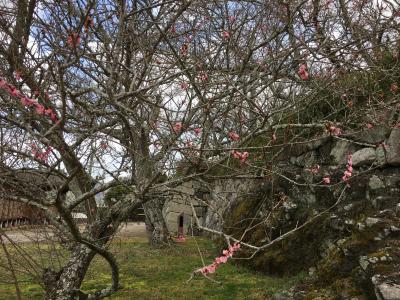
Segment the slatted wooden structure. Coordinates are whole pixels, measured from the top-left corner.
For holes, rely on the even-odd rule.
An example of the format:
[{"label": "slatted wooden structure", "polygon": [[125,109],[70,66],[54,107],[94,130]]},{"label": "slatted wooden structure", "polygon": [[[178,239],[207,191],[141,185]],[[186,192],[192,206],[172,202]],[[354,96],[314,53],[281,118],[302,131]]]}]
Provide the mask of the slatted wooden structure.
[{"label": "slatted wooden structure", "polygon": [[54,176],[50,177],[50,178],[35,170],[9,172],[2,169],[0,173],[0,228],[11,227],[22,225],[37,224],[45,224],[47,221],[44,212],[40,209],[32,205],[18,200],[18,198],[23,198],[25,193],[36,196],[38,200],[45,197],[46,192],[60,183],[60,179]]},{"label": "slatted wooden structure", "polygon": [[46,222],[46,219],[43,212],[40,209],[28,204],[23,203],[16,201],[4,199],[0,199],[0,228],[17,226],[31,224],[42,224]]}]

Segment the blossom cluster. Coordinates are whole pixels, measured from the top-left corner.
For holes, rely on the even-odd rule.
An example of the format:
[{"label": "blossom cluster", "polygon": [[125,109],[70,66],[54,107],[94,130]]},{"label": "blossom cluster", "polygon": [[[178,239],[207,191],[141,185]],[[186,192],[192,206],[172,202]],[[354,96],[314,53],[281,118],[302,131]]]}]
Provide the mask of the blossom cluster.
[{"label": "blossom cluster", "polygon": [[305,64],[301,64],[299,68],[298,75],[299,73],[299,75],[302,80],[307,80],[309,78],[309,74],[307,70],[307,66]]},{"label": "blossom cluster", "polygon": [[198,136],[201,134],[202,129],[199,127],[198,127],[194,129],[195,134]]},{"label": "blossom cluster", "polygon": [[232,155],[235,159],[239,159],[243,164],[246,161],[249,156],[249,152],[245,151],[246,152],[241,152],[234,150],[232,151]]},{"label": "blossom cluster", "polygon": [[44,152],[40,152],[38,148],[35,144],[33,144],[31,145],[32,149],[32,153],[36,159],[46,162],[47,162],[49,154],[51,153],[52,149],[51,147],[47,147],[47,148]]},{"label": "blossom cluster", "polygon": [[320,167],[317,163],[316,165],[310,168],[311,169],[305,169],[307,170],[313,174],[318,174],[321,168]]},{"label": "blossom cluster", "polygon": [[223,31],[222,35],[224,39],[229,39],[230,37],[230,32],[228,31]]},{"label": "blossom cluster", "polygon": [[330,132],[332,135],[337,136],[341,135],[342,134],[342,130],[339,128],[335,126],[331,125],[330,124],[327,128],[328,132]]},{"label": "blossom cluster", "polygon": [[219,257],[215,258],[214,262],[212,264],[205,266],[199,270],[203,274],[210,274],[215,273],[216,269],[222,264],[227,262],[229,258],[231,258],[236,251],[240,248],[240,243],[236,243],[232,246],[229,246],[228,250],[223,250],[222,255]]},{"label": "blossom cluster", "polygon": [[327,177],[323,177],[322,182],[325,184],[330,184],[331,181],[329,176],[325,176]]},{"label": "blossom cluster", "polygon": [[14,86],[8,83],[2,78],[0,76],[0,89],[4,90],[12,96],[15,97],[19,98],[22,105],[27,107],[31,106],[35,108],[35,110],[36,114],[41,115],[45,115],[49,116],[51,120],[55,123],[59,122],[58,121],[57,115],[55,113],[51,108],[47,108],[47,109],[35,99],[32,99],[26,96]]},{"label": "blossom cluster", "polygon": [[240,140],[240,138],[239,134],[238,134],[235,132],[229,132],[228,135],[231,140],[236,141]]},{"label": "blossom cluster", "polygon": [[79,34],[75,32],[73,32],[67,37],[67,41],[68,45],[72,48],[75,48],[80,44],[81,40],[81,38]]},{"label": "blossom cluster", "polygon": [[181,122],[178,122],[174,124],[173,127],[173,131],[177,134],[182,130],[182,126],[183,127]]},{"label": "blossom cluster", "polygon": [[352,175],[353,169],[352,164],[353,166],[352,158],[352,154],[349,154],[348,157],[346,169],[343,176],[342,175],[342,180],[345,182],[347,182]]}]

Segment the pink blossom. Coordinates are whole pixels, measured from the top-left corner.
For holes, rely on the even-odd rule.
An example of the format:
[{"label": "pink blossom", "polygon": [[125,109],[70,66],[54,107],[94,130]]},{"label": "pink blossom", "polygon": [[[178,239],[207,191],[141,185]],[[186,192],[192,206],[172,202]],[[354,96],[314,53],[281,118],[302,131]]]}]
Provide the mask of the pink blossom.
[{"label": "pink blossom", "polygon": [[51,119],[54,123],[58,123],[59,121],[56,114],[52,111],[50,114],[50,117]]},{"label": "pink blossom", "polygon": [[38,147],[34,144],[31,145],[32,149],[31,151],[35,158],[42,161],[47,162],[49,154],[50,154],[52,149],[51,147],[47,147],[47,148],[44,152],[40,152],[38,151]]},{"label": "pink blossom", "polygon": [[199,128],[195,128],[194,131],[197,136],[199,136],[201,133],[202,129],[198,127]]},{"label": "pink blossom", "polygon": [[247,152],[243,152],[240,159],[243,164],[247,159],[249,157],[249,153]]},{"label": "pink blossom", "polygon": [[221,257],[217,257],[214,261],[214,264],[219,265],[223,263],[226,263],[228,259],[228,257],[226,256],[219,256]]},{"label": "pink blossom", "polygon": [[342,134],[342,130],[339,128],[332,125],[328,127],[328,130],[332,135],[337,136],[341,135]]},{"label": "pink blossom", "polygon": [[230,38],[230,34],[229,31],[223,31],[222,35],[224,39],[229,39]]},{"label": "pink blossom", "polygon": [[351,152],[348,156],[348,161],[347,161],[350,167],[352,166],[352,155]]},{"label": "pink blossom", "polygon": [[20,100],[21,104],[24,106],[29,106],[35,104],[33,103],[37,103],[34,100],[24,96],[25,97],[21,97]]},{"label": "pink blossom", "polygon": [[374,127],[371,123],[367,123],[366,126],[369,130],[370,129]]},{"label": "pink blossom", "polygon": [[208,74],[207,73],[203,73],[203,75],[202,73],[200,77],[201,81],[203,81],[203,82],[208,80]]},{"label": "pink blossom", "polygon": [[272,140],[274,143],[277,139],[276,135],[274,132],[272,135]]},{"label": "pink blossom", "polygon": [[224,250],[222,251],[223,255],[219,257],[215,258],[214,262],[211,264],[203,267],[199,269],[200,272],[205,275],[215,273],[216,269],[222,264],[227,262],[229,258],[233,256],[233,255],[240,247],[240,243],[236,243],[232,246],[229,246],[229,250]]},{"label": "pink blossom", "polygon": [[236,20],[235,16],[229,16],[228,19],[230,22],[234,22]]},{"label": "pink blossom", "polygon": [[345,176],[347,177],[351,177],[352,173],[350,171],[346,170],[344,173]]},{"label": "pink blossom", "polygon": [[[17,88],[12,85],[8,84],[4,79],[0,77],[0,88],[1,88],[5,90],[13,96],[19,98],[22,105],[25,106],[29,106],[33,105],[35,106],[35,110],[38,115],[49,115],[51,119],[54,123],[58,122],[57,116],[56,115],[51,108],[45,109],[45,107],[41,104],[37,103],[37,101],[33,99],[31,99],[21,93]],[[46,100],[49,100],[48,96],[46,92]],[[36,95],[36,90],[35,93]]]},{"label": "pink blossom", "polygon": [[239,159],[241,163],[244,163],[247,159],[249,157],[249,153],[245,151],[245,152],[242,153],[238,151],[234,150],[232,151],[232,155],[235,159]]},{"label": "pink blossom", "polygon": [[223,256],[219,257],[219,258],[221,262],[222,263],[226,263],[228,259],[228,257],[226,256]]},{"label": "pink blossom", "polygon": [[213,274],[211,273],[215,273],[217,267],[216,264],[212,264],[206,268],[208,268],[208,273]]},{"label": "pink blossom", "polygon": [[7,86],[7,82],[2,78],[0,78],[0,88],[4,88],[3,89]]},{"label": "pink blossom", "polygon": [[307,70],[307,66],[305,64],[301,64],[299,68],[298,75],[299,73],[299,75],[302,80],[307,80],[309,78],[309,74]]},{"label": "pink blossom", "polygon": [[13,86],[10,86],[10,89],[11,95],[16,97],[20,97],[21,95],[20,91]]},{"label": "pink blossom", "polygon": [[238,141],[240,138],[240,137],[237,133],[233,132],[229,132],[228,135],[230,139],[234,141]]},{"label": "pink blossom", "polygon": [[336,127],[333,132],[334,135],[338,136],[342,134],[342,133],[341,129]]},{"label": "pink blossom", "polygon": [[328,177],[324,177],[322,180],[324,184],[330,184],[330,178]]},{"label": "pink blossom", "polygon": [[313,167],[307,170],[309,171],[313,174],[317,174],[320,170],[320,166],[318,164]]},{"label": "pink blossom", "polygon": [[394,83],[392,84],[391,85],[390,89],[393,93],[397,93],[398,89],[398,85],[396,83]]},{"label": "pink blossom", "polygon": [[238,242],[234,244],[233,247],[235,250],[235,251],[239,249],[240,249],[241,246],[240,243],[239,244]]},{"label": "pink blossom", "polygon": [[45,115],[51,115],[53,112],[54,111],[50,108],[49,108],[45,110]]},{"label": "pink blossom", "polygon": [[186,90],[188,87],[188,83],[184,82],[183,81],[180,85],[181,89]]},{"label": "pink blossom", "polygon": [[347,182],[352,175],[353,168],[352,167],[353,162],[352,161],[352,154],[349,154],[348,157],[346,169],[343,176],[342,175],[342,180],[346,182]]},{"label": "pink blossom", "polygon": [[233,150],[232,153],[233,157],[236,159],[240,159],[241,157],[241,153],[237,151]]},{"label": "pink blossom", "polygon": [[179,133],[182,129],[182,123],[180,122],[178,122],[173,125],[173,129],[175,133]]},{"label": "pink blossom", "polygon": [[211,265],[203,267],[201,270],[201,273],[206,274],[210,274],[215,273],[217,265],[213,264],[211,264]]},{"label": "pink blossom", "polygon": [[221,260],[220,257],[216,257],[218,258],[215,258],[214,263],[218,265],[221,264]]},{"label": "pink blossom", "polygon": [[176,239],[177,242],[185,242],[186,240],[187,239],[183,236],[185,235],[179,234],[177,238]]},{"label": "pink blossom", "polygon": [[67,41],[68,45],[72,48],[76,48],[80,43],[80,39],[81,39],[78,33],[72,32],[74,33],[72,33],[68,36]]},{"label": "pink blossom", "polygon": [[36,103],[36,113],[39,115],[44,115],[45,113],[45,109],[43,105]]}]

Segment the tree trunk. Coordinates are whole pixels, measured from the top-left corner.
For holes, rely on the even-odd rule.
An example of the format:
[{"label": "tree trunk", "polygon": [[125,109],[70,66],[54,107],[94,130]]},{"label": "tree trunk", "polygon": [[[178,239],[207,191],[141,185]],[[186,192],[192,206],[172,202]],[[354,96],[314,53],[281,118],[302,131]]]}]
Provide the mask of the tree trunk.
[{"label": "tree trunk", "polygon": [[162,201],[162,199],[156,198],[157,199],[152,199],[143,204],[143,207],[146,218],[145,221],[146,225],[146,229],[149,243],[152,246],[161,246],[170,244],[171,240],[170,235],[163,216],[162,212],[162,208],[165,201]]},{"label": "tree trunk", "polygon": [[68,262],[63,269],[58,272],[55,272],[49,269],[46,269],[43,276],[45,287],[45,294],[44,299],[49,300],[67,300],[86,299],[86,295],[80,292],[80,287],[90,263],[94,257],[95,253],[83,245],[77,244],[73,250]]}]

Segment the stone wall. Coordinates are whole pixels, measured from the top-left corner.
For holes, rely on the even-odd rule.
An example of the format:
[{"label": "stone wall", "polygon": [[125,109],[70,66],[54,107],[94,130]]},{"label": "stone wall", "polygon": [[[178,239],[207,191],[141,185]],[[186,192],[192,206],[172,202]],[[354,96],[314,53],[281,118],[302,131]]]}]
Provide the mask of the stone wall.
[{"label": "stone wall", "polygon": [[252,192],[260,186],[265,179],[258,177],[244,177],[242,178],[219,179],[209,184],[210,191],[209,206],[206,212],[204,220],[204,225],[211,229],[222,230],[223,228],[226,215],[237,202],[240,201],[242,197],[251,196]]},{"label": "stone wall", "polygon": [[[239,238],[250,225],[251,220],[256,220],[259,225],[247,233],[243,240],[261,246],[330,207],[335,203],[346,184],[342,179],[349,153],[353,158],[353,171],[343,198],[337,206],[293,236],[258,254],[251,260],[241,261],[246,265],[261,271],[279,275],[292,274],[302,271],[309,271],[311,275],[306,284],[279,295],[275,299],[400,299],[400,129],[376,126],[356,133],[339,136],[325,136],[308,143],[289,145],[282,151],[275,163],[276,175],[267,177],[220,179],[207,184],[189,183],[183,189],[189,197],[174,197],[164,209],[165,214],[172,232],[177,231],[177,218],[182,212],[186,217],[185,232],[190,230],[192,216],[190,206],[186,203],[196,194],[205,201],[197,204],[202,225],[213,229],[222,230]],[[323,177],[330,177],[329,185],[323,184]],[[242,249],[242,256],[249,256],[252,252]]]},{"label": "stone wall", "polygon": [[165,202],[163,209],[163,215],[169,231],[173,235],[178,235],[179,218],[183,216],[183,234],[186,235],[197,234],[197,230],[195,233],[195,221],[193,218],[193,212],[191,204],[192,204],[201,224],[204,225],[204,217],[208,207],[202,202],[195,199],[198,198],[204,201],[208,201],[208,197],[209,193],[196,181],[190,181],[183,184],[177,188],[177,193]]},{"label": "stone wall", "polygon": [[[252,260],[244,261],[246,265],[261,271],[278,275],[293,274],[307,269],[311,275],[306,284],[280,295],[275,299],[400,299],[400,132],[400,128],[391,129],[377,126],[355,133],[337,137],[327,136],[305,144],[288,146],[281,154],[275,164],[280,174],[264,180],[254,181],[251,189],[247,179],[241,188],[228,190],[226,194],[220,193],[219,213],[225,216],[224,223],[219,222],[210,212],[206,214],[227,232],[239,238],[251,224],[245,220],[256,220],[260,225],[249,232],[245,237],[245,241],[261,246],[330,207],[335,203],[346,184],[342,179],[349,153],[353,158],[353,170],[348,187],[341,202],[317,221],[304,228],[293,236],[258,254]],[[323,184],[323,177],[329,177],[331,182],[327,185]],[[214,188],[219,191],[223,190],[224,182]],[[243,250],[242,255],[248,257],[251,251]],[[270,209],[280,201],[282,201],[275,210]],[[233,181],[226,186],[235,186]],[[216,226],[207,219],[209,224]]]}]

